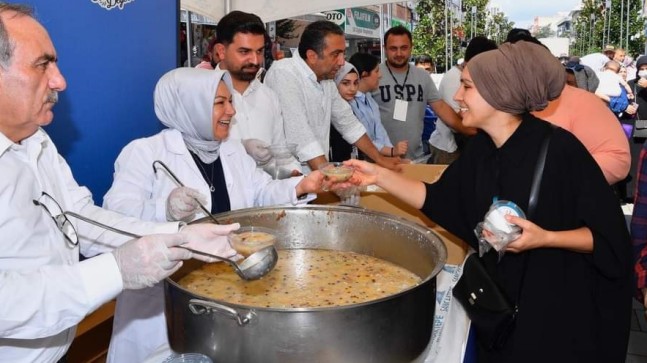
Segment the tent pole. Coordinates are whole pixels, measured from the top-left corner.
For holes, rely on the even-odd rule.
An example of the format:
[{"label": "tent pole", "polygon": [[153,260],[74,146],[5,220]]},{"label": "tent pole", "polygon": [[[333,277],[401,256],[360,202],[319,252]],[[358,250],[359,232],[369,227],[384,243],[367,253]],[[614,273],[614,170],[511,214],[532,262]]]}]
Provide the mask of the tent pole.
[{"label": "tent pole", "polygon": [[385,24],[384,13],[384,6],[382,3],[380,6],[380,11],[379,15],[380,19],[380,53],[381,63],[384,63],[385,59],[384,42]]},{"label": "tent pole", "polygon": [[192,40],[193,32],[191,18],[192,12],[187,10],[186,33],[187,55],[187,67],[192,67]]}]

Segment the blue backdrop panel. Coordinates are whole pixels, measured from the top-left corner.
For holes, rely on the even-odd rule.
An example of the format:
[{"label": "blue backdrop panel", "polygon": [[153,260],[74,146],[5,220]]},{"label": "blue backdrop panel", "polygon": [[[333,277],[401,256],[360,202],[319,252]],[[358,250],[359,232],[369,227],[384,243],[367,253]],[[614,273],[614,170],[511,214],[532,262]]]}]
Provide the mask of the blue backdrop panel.
[{"label": "blue backdrop panel", "polygon": [[[60,1],[44,0],[13,1],[32,5],[36,12],[36,16],[48,30],[58,54],[60,68],[67,81],[67,89],[59,95],[59,104],[54,107],[54,121],[46,129],[71,167],[78,183],[90,187],[96,203],[101,204],[103,196],[112,183],[113,164],[121,149],[131,140],[156,133],[162,128],[154,113],[153,104],[153,92],[156,82],[165,72],[176,67],[178,54],[179,0],[135,0],[125,4],[121,10],[117,7],[107,10],[91,0]],[[99,0],[105,3],[112,4],[124,2],[117,0]]]}]

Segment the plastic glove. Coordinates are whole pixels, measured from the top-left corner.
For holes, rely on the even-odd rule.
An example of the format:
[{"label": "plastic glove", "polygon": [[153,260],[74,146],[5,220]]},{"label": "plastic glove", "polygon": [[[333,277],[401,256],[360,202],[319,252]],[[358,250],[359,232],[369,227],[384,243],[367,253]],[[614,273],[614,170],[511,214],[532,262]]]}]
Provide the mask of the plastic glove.
[{"label": "plastic glove", "polygon": [[139,289],[152,286],[177,271],[182,265],[181,260],[192,258],[192,253],[187,250],[175,247],[181,245],[185,240],[181,234],[171,234],[149,235],[141,238],[132,240],[119,247],[112,252],[122,276],[124,289]]},{"label": "plastic glove", "polygon": [[[200,223],[184,226],[179,232],[188,243],[184,246],[194,250],[203,252],[222,257],[229,258],[235,256],[237,253],[231,246],[228,241],[228,234],[240,228],[240,224],[236,223],[227,225],[219,225],[208,223]],[[219,261],[219,260],[196,253],[192,257],[208,263]]]},{"label": "plastic glove", "polygon": [[172,190],[167,199],[166,204],[166,218],[170,221],[188,221],[192,220],[199,208],[198,202],[206,206],[206,198],[198,191],[194,189],[186,187],[179,187]]},{"label": "plastic glove", "polygon": [[248,155],[249,155],[256,161],[258,165],[263,165],[267,163],[272,159],[272,155],[267,147],[269,146],[264,142],[258,139],[245,139],[247,140],[242,140],[242,142]]}]

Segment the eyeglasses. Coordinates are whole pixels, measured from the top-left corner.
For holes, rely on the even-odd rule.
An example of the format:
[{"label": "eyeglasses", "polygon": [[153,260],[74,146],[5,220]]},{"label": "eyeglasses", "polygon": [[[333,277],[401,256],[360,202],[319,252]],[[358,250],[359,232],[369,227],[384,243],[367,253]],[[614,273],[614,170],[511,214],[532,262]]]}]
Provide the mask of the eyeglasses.
[{"label": "eyeglasses", "polygon": [[42,207],[53,219],[57,227],[63,234],[67,241],[74,246],[78,245],[79,239],[76,230],[58,202],[46,192],[42,192],[41,197],[37,200],[33,200],[33,203]]},{"label": "eyeglasses", "polygon": [[76,230],[73,225],[67,217],[68,215],[85,222],[107,230],[133,238],[139,238],[141,236],[115,228],[93,220],[73,212],[63,210],[59,203],[51,196],[47,192],[42,192],[41,197],[37,200],[31,200],[35,205],[40,206],[51,216],[59,230],[63,233],[67,241],[74,246],[78,245],[79,240]]}]

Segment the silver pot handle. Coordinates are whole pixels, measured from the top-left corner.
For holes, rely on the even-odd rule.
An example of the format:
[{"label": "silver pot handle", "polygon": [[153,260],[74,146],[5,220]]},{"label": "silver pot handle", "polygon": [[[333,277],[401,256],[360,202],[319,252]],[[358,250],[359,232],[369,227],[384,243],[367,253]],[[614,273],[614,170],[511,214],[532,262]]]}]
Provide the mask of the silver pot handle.
[{"label": "silver pot handle", "polygon": [[222,313],[232,319],[236,320],[239,326],[243,326],[250,323],[257,316],[253,309],[246,312],[248,313],[242,314],[230,307],[213,302],[197,299],[189,299],[189,308],[193,314],[198,315],[215,312]]}]

